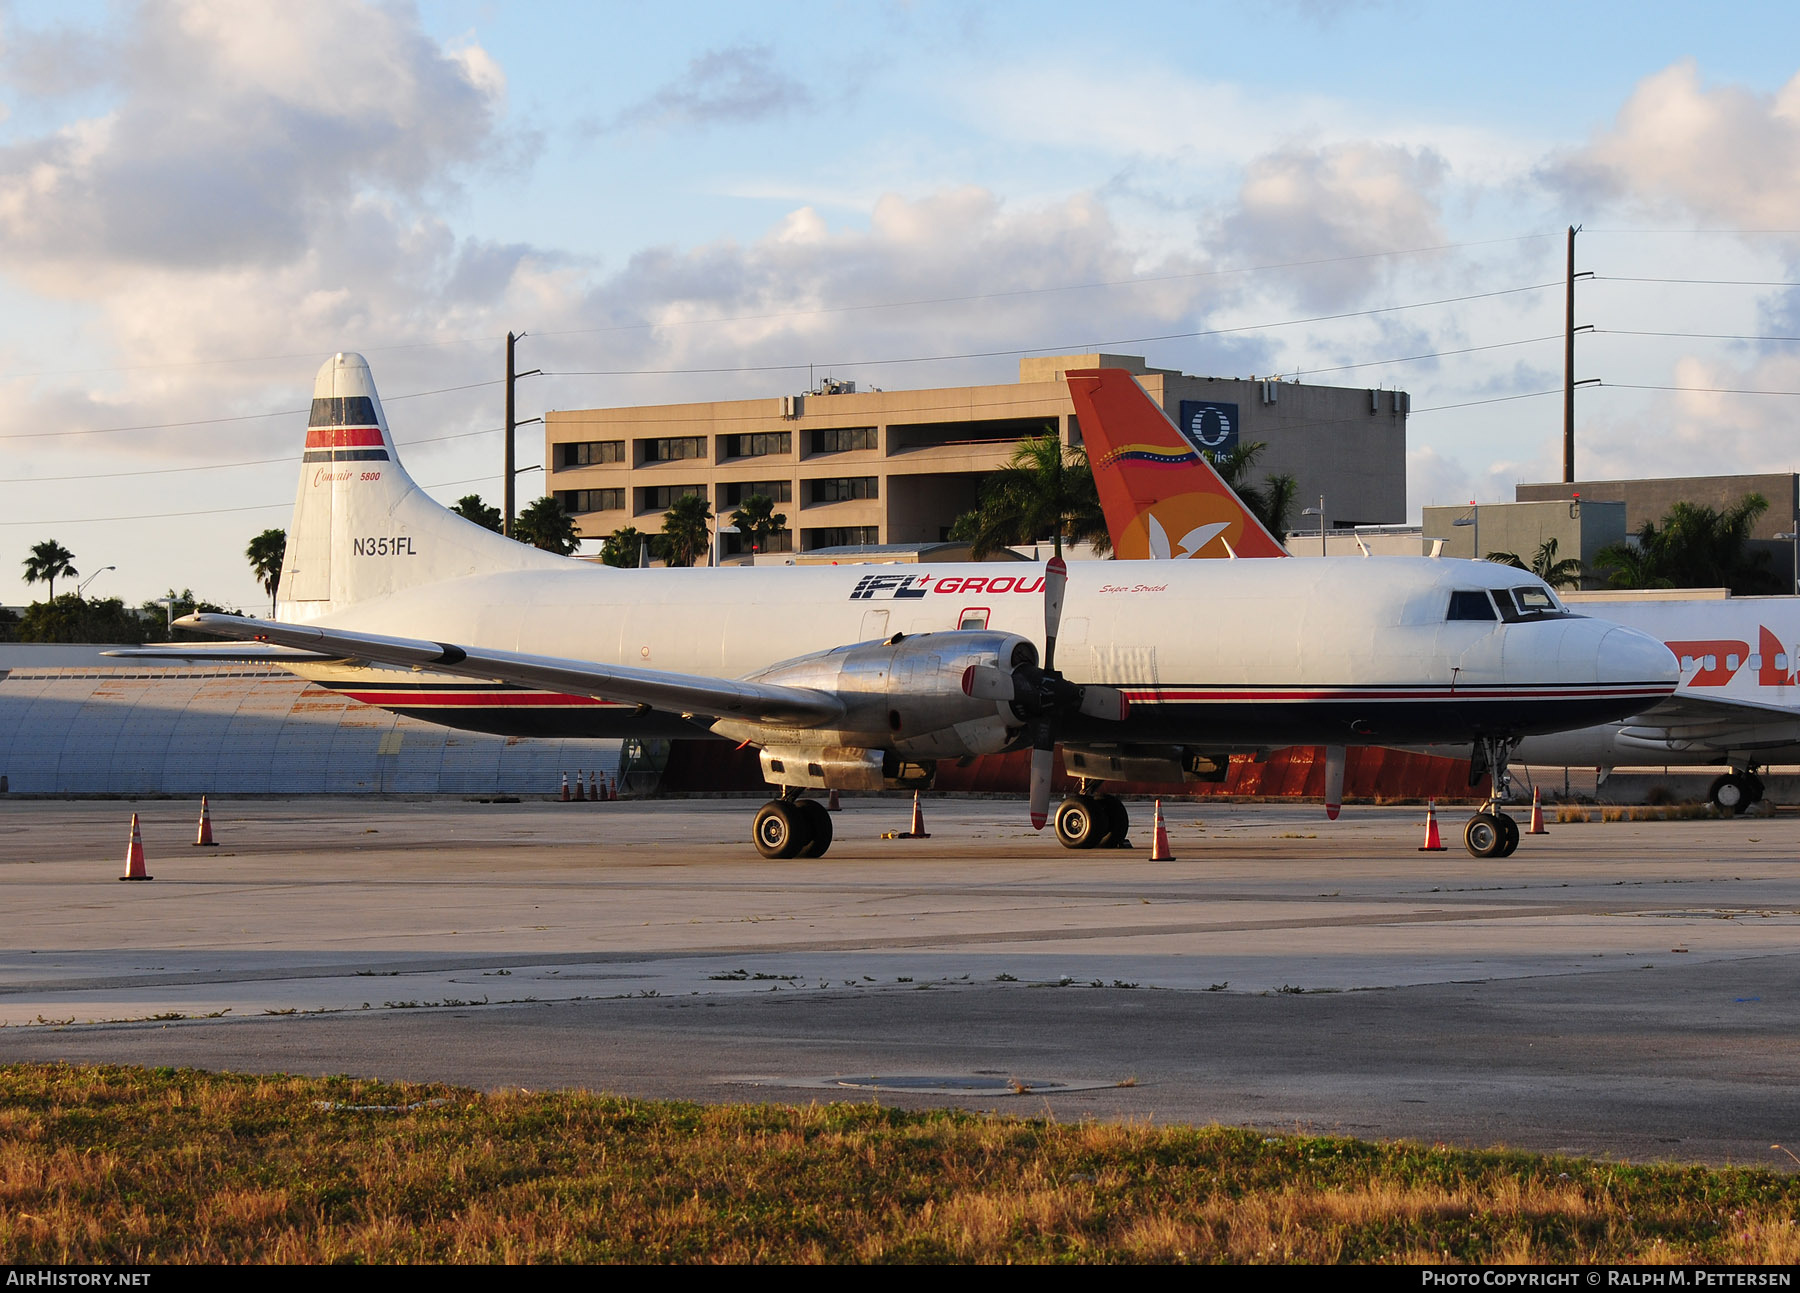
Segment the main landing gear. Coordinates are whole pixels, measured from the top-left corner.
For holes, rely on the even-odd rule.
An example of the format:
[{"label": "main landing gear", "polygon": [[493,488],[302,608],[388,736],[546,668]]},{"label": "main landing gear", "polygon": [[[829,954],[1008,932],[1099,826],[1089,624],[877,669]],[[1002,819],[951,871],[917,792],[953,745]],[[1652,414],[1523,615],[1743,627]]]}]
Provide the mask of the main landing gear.
[{"label": "main landing gear", "polygon": [[1735,770],[1718,777],[1709,788],[1708,797],[1721,814],[1729,816],[1742,812],[1764,797],[1764,785],[1753,769]]},{"label": "main landing gear", "polygon": [[1509,857],[1518,847],[1522,835],[1518,823],[1500,809],[1501,802],[1511,797],[1511,780],[1507,767],[1514,742],[1505,738],[1483,738],[1476,742],[1470,773],[1472,783],[1485,771],[1491,775],[1491,791],[1487,804],[1466,823],[1464,835],[1465,845],[1470,854],[1478,858]]},{"label": "main landing gear", "polygon": [[815,858],[825,854],[833,841],[833,824],[827,808],[817,800],[800,798],[796,795],[784,794],[782,798],[768,802],[757,812],[753,827],[754,842],[760,854],[768,859],[783,859],[796,857]]},{"label": "main landing gear", "polygon": [[1117,796],[1106,794],[1096,796],[1083,792],[1065,799],[1057,808],[1054,819],[1056,837],[1067,849],[1111,848],[1129,848],[1130,817],[1126,806]]}]

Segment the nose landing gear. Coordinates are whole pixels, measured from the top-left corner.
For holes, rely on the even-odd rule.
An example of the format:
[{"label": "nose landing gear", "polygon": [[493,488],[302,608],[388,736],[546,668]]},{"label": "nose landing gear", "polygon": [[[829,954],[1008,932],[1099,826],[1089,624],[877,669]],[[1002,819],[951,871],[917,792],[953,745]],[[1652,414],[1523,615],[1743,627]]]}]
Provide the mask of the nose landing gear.
[{"label": "nose landing gear", "polygon": [[1510,856],[1518,847],[1522,835],[1518,823],[1500,809],[1501,802],[1511,798],[1512,785],[1507,764],[1516,741],[1505,738],[1482,738],[1476,742],[1471,767],[1471,785],[1485,771],[1491,775],[1491,791],[1487,804],[1466,823],[1464,835],[1465,846],[1471,855],[1481,858]]},{"label": "nose landing gear", "polygon": [[1716,779],[1709,788],[1708,797],[1721,814],[1729,816],[1742,812],[1764,797],[1764,785],[1753,769],[1735,770]]}]

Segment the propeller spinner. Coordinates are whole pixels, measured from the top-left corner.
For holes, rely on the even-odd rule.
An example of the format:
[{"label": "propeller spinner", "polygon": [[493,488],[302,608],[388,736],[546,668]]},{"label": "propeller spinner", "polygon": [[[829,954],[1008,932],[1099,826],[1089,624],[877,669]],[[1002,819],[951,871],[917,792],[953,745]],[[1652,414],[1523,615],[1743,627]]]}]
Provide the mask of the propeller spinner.
[{"label": "propeller spinner", "polygon": [[1048,819],[1055,749],[1061,719],[1073,712],[1108,721],[1123,721],[1128,711],[1128,701],[1117,689],[1096,685],[1078,686],[1067,681],[1053,668],[1067,581],[1067,566],[1059,555],[1048,562],[1044,584],[1045,610],[1045,650],[1041,667],[1027,661],[1009,673],[994,666],[973,665],[964,673],[963,690],[970,697],[1010,702],[1031,725],[1033,749],[1030,782],[1030,815],[1034,829],[1042,829]]}]

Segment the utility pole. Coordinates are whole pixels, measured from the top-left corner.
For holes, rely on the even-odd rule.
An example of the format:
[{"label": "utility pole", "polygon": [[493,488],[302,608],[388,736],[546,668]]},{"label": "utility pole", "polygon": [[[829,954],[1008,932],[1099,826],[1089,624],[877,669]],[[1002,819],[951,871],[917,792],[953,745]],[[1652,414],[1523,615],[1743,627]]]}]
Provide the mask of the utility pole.
[{"label": "utility pole", "polygon": [[502,534],[512,537],[515,512],[514,468],[515,458],[514,435],[515,428],[514,375],[515,335],[509,330],[505,343],[503,506]]},{"label": "utility pole", "polygon": [[1567,257],[1565,335],[1564,425],[1563,483],[1573,483],[1575,479],[1575,432],[1574,428],[1575,354],[1575,281],[1575,238],[1580,226],[1571,225],[1567,232]]},{"label": "utility pole", "polygon": [[[515,414],[515,383],[518,377],[534,375],[542,371],[537,369],[515,374],[515,343],[528,334],[515,334],[509,331],[505,343],[504,406],[504,440],[502,534],[514,538],[515,500],[515,453],[514,436],[516,427]],[[542,420],[534,418],[529,420],[534,422]]]}]

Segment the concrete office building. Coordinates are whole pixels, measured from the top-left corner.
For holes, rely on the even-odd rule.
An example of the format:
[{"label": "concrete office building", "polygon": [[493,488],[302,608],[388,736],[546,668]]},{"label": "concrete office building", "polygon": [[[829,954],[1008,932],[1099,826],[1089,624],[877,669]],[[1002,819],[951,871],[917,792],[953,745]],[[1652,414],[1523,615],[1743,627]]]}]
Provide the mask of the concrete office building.
[{"label": "concrete office building", "polygon": [[[789,524],[769,545],[771,552],[792,554],[830,547],[941,543],[958,515],[974,507],[984,477],[1006,463],[1019,440],[1053,431],[1072,446],[1082,438],[1062,374],[1066,369],[1126,367],[1199,446],[1222,451],[1258,441],[1266,446],[1252,479],[1283,472],[1296,477],[1299,506],[1314,506],[1322,494],[1330,526],[1404,521],[1406,393],[1257,380],[1198,377],[1148,366],[1137,356],[1089,354],[1023,358],[1017,384],[904,391],[863,390],[828,380],[806,394],[761,399],[551,412],[545,416],[548,488],[589,540],[627,526],[660,533],[664,511],[683,493],[704,496],[721,523],[751,494],[766,494]],[[747,556],[741,536],[722,536],[726,560]]]},{"label": "concrete office building", "polygon": [[1678,478],[1658,478],[1519,484],[1514,495],[1521,502],[1571,498],[1578,493],[1582,502],[1612,501],[1623,505],[1623,526],[1626,533],[1635,533],[1647,522],[1660,523],[1675,503],[1684,501],[1723,512],[1750,494],[1759,494],[1769,505],[1753,525],[1747,551],[1769,555],[1768,569],[1779,578],[1787,578],[1790,591],[1800,586],[1800,549],[1793,538],[1776,538],[1783,533],[1791,536],[1800,531],[1800,474],[1783,472]]}]

